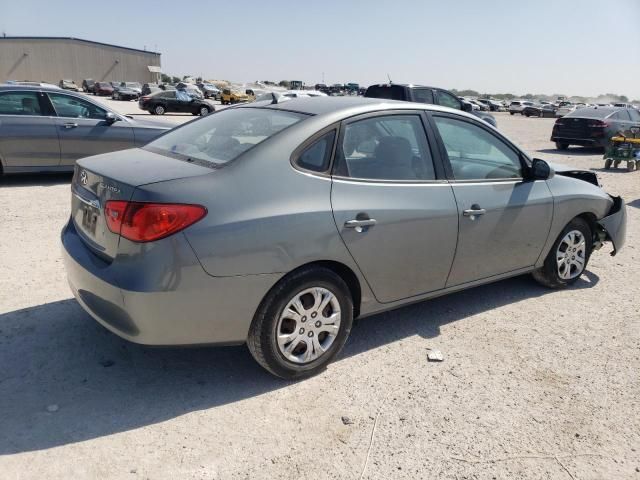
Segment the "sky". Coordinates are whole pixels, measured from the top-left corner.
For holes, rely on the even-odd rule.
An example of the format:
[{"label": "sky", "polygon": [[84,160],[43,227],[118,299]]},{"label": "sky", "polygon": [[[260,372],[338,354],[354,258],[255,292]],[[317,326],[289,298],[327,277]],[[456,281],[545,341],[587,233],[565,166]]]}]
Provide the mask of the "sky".
[{"label": "sky", "polygon": [[485,93],[596,95],[604,93],[625,94],[631,99],[640,99],[640,0],[436,0],[297,1],[264,0],[180,2],[176,0],[83,2],[62,0],[0,0],[0,31],[9,36],[67,36],[162,52],[162,71],[175,76],[190,75],[241,82],[260,80],[304,80],[307,84],[356,82],[365,85],[387,81],[388,74],[394,82],[423,84],[451,89],[472,89]]}]

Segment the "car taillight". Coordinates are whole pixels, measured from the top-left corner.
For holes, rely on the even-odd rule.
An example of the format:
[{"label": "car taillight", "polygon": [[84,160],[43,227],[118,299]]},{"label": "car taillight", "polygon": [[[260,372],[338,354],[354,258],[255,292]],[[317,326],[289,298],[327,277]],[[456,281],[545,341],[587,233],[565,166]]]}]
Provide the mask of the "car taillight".
[{"label": "car taillight", "polygon": [[200,205],[151,203],[119,201],[108,201],[105,206],[105,214],[107,225],[110,231],[135,242],[148,242],[158,240],[173,234],[195,223],[204,217],[207,212],[206,208]]},{"label": "car taillight", "polygon": [[588,127],[591,127],[604,128],[608,126],[608,123],[604,121],[599,120],[595,120],[588,123]]},{"label": "car taillight", "polygon": [[150,96],[143,96],[139,98],[141,99],[139,100],[144,101],[148,101],[150,98]]}]

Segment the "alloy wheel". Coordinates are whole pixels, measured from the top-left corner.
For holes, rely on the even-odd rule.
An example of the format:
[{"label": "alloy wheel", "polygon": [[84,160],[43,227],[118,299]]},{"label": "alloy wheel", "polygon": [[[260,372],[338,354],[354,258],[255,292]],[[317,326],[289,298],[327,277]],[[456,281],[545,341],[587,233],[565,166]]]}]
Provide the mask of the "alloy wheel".
[{"label": "alloy wheel", "polygon": [[564,280],[569,280],[578,277],[584,270],[586,262],[586,242],[583,234],[578,230],[571,230],[563,237],[558,246],[556,253],[556,258],[559,277]]},{"label": "alloy wheel", "polygon": [[320,287],[313,287],[297,293],[286,305],[281,314],[276,327],[276,338],[279,351],[289,361],[299,364],[304,364],[314,361],[323,355],[333,344],[340,330],[341,316],[340,305],[336,296],[330,290]]}]

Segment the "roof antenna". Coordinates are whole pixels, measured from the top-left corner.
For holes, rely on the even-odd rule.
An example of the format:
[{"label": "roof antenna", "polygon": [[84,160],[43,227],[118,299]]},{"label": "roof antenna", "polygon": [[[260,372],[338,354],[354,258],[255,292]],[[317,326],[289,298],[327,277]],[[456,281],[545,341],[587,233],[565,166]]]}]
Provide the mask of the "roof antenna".
[{"label": "roof antenna", "polygon": [[388,72],[387,75],[390,85],[392,83],[393,83],[391,78]]}]

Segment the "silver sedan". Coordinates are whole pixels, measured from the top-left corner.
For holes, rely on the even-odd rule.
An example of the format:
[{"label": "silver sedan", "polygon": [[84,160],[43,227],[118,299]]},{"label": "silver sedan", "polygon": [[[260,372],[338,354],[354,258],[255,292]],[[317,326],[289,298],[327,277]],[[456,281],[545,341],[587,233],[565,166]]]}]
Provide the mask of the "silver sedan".
[{"label": "silver sedan", "polygon": [[554,165],[529,157],[501,133],[472,115],[438,106],[346,97],[297,99],[279,103],[261,102],[230,108],[172,130],[144,147],[79,160],[72,184],[72,214],[61,235],[70,288],[83,308],[105,327],[128,340],[148,345],[247,344],[255,359],[270,372],[284,378],[299,378],[314,374],[326,366],[344,346],[355,319],[448,293],[528,272],[547,287],[562,288],[576,281],[585,270],[591,253],[610,240],[614,254],[624,243],[626,220],[624,202],[603,192],[593,173]]}]

